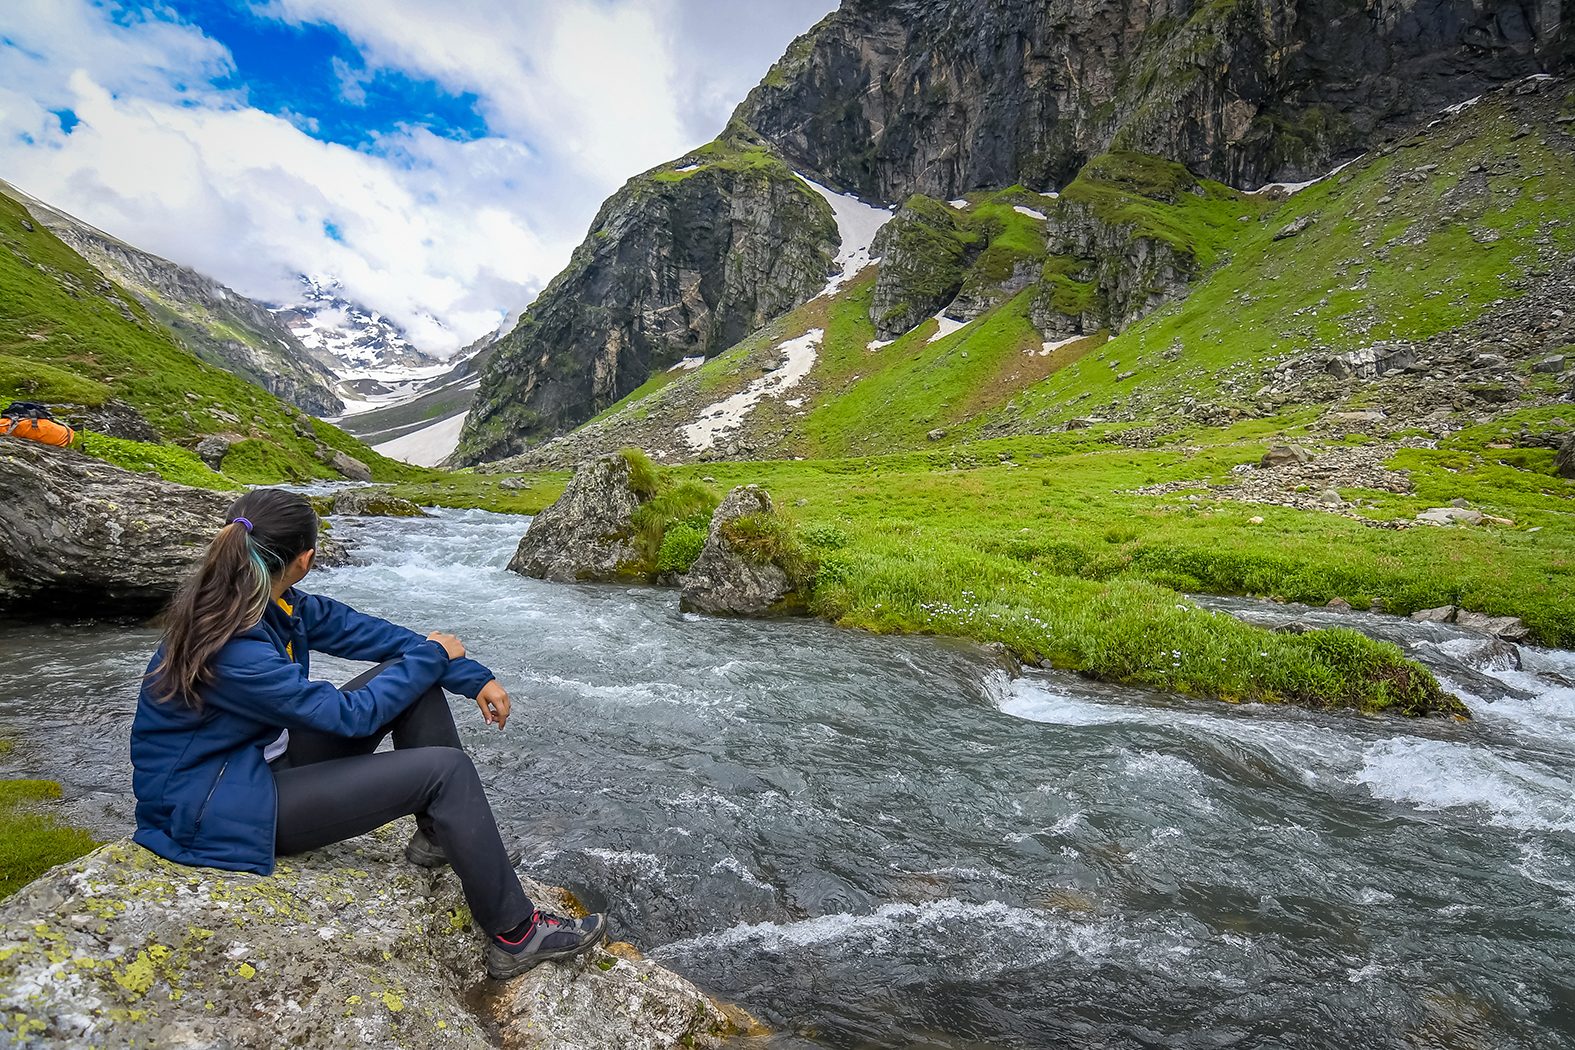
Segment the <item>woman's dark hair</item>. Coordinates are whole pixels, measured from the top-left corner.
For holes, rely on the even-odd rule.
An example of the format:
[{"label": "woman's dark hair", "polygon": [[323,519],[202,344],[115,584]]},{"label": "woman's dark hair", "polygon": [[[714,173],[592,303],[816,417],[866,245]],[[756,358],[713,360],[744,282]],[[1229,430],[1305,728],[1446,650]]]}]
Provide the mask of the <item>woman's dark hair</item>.
[{"label": "woman's dark hair", "polygon": [[208,661],[238,632],[258,623],[270,599],[273,584],[290,562],[317,544],[318,519],[314,508],[302,495],[278,489],[256,489],[241,496],[227,509],[226,522],[210,545],[202,564],[185,582],[161,618],[163,629],[163,658],[150,674],[157,700],[181,699],[195,709],[202,705],[196,686],[212,679]]}]

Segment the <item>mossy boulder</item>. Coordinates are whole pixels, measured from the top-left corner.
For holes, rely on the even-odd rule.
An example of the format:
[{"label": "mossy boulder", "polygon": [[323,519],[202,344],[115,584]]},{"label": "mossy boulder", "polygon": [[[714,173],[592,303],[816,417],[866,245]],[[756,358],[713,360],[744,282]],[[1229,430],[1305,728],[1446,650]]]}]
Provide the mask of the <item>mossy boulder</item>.
[{"label": "mossy boulder", "polygon": [[[107,1045],[175,1047],[308,1046],[590,1048],[712,1047],[734,1029],[721,1008],[685,980],[617,944],[572,964],[545,964],[509,982],[490,982],[482,974],[483,935],[473,929],[457,880],[449,870],[429,871],[404,862],[400,846],[410,829],[408,820],[359,839],[283,861],[271,877],[180,866],[122,839],[51,871],[0,905],[0,1009],[6,1018],[7,1046],[22,1047]],[[544,907],[571,912],[578,906],[566,892],[525,880],[527,891]]]},{"label": "mossy boulder", "polygon": [[736,487],[714,511],[706,541],[697,559],[681,579],[681,605],[684,610],[744,616],[762,616],[803,611],[803,584],[808,575],[805,557],[788,523],[780,517],[767,491],[754,485]]}]

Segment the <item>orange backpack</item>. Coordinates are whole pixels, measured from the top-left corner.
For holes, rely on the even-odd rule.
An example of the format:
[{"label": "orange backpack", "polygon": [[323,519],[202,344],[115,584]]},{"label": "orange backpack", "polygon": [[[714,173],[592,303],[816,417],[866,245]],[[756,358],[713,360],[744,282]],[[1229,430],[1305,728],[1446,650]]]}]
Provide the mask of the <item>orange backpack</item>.
[{"label": "orange backpack", "polygon": [[12,402],[0,416],[0,436],[9,436],[35,441],[49,446],[65,447],[70,445],[76,434],[70,426],[55,420],[45,406],[30,402]]}]

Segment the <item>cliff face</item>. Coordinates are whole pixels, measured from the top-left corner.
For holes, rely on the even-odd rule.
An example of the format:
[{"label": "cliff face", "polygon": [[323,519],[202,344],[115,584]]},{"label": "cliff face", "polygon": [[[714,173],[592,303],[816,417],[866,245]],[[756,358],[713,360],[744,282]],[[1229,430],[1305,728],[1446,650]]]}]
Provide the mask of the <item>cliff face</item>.
[{"label": "cliff face", "polygon": [[831,208],[774,156],[751,142],[714,143],[677,163],[633,179],[606,202],[569,265],[541,294],[510,333],[500,339],[487,366],[455,459],[470,464],[514,453],[585,421],[681,359],[713,356],[780,314],[810,299],[824,287],[839,239]]},{"label": "cliff face", "polygon": [[734,119],[756,130],[794,162],[836,187],[890,202],[917,192],[945,199],[979,188],[1024,184],[1036,190],[1063,186],[1092,157],[1113,149],[1153,154],[1181,162],[1196,173],[1238,186],[1321,174],[1337,157],[1365,149],[1375,135],[1520,76],[1569,65],[1571,40],[1556,1],[1402,0],[1377,6],[1346,0],[1233,0],[1203,4],[1181,0],[850,0],[797,42],[737,111]]},{"label": "cliff face", "polygon": [[134,295],[191,353],[256,384],[307,412],[324,417],[336,414],[345,407],[333,390],[336,376],[316,360],[291,332],[262,305],[197,272],[130,245],[11,187],[0,184],[0,189],[22,202],[33,216],[81,256]]}]

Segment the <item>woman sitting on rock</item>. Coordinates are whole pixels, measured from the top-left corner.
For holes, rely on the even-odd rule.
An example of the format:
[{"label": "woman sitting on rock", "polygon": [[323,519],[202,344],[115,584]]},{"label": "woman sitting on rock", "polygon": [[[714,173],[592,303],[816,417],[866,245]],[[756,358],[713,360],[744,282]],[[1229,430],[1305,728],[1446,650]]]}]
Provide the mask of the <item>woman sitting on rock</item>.
[{"label": "woman sitting on rock", "polygon": [[[188,580],[166,613],[163,639],[144,680],[131,737],[137,824],[135,842],[174,862],[269,874],[277,854],[292,855],[362,834],[404,815],[415,814],[418,827],[405,851],[409,861],[422,866],[454,865],[474,919],[489,936],[485,961],[491,977],[510,977],[544,960],[572,957],[590,949],[606,935],[603,914],[575,921],[535,910],[513,869],[475,768],[463,750],[442,688],[475,697],[487,722],[503,727],[509,715],[509,696],[486,667],[466,656],[461,640],[447,633],[418,634],[295,587],[313,566],[318,522],[312,506],[298,494],[265,488],[236,499],[199,570]],[[307,677],[311,650],[379,664],[341,688]],[[395,750],[373,753],[391,732]]]}]

